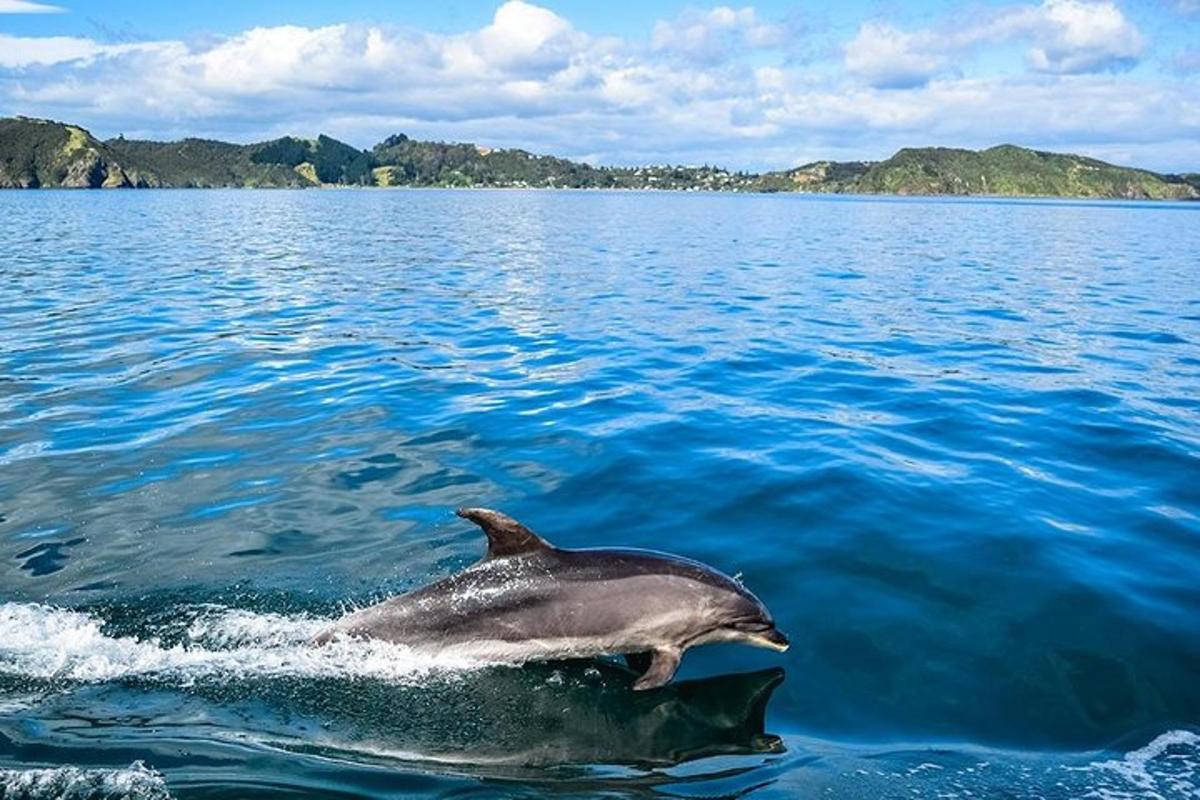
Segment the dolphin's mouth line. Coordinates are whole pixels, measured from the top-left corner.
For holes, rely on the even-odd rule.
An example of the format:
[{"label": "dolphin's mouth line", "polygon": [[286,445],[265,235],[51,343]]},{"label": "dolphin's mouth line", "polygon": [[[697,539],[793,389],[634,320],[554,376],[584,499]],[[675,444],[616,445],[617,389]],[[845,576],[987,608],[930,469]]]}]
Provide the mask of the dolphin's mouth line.
[{"label": "dolphin's mouth line", "polygon": [[[700,644],[724,641],[737,641],[782,653],[789,649],[790,643],[788,637],[777,629],[773,623],[755,619],[740,622],[726,623],[707,630],[699,635],[690,638],[681,644],[684,649]],[[737,635],[731,637],[730,632]]]},{"label": "dolphin's mouth line", "polygon": [[788,651],[790,644],[789,639],[775,627],[773,623],[756,620],[733,626],[746,637],[749,643],[782,653]]},{"label": "dolphin's mouth line", "polygon": [[786,652],[790,648],[790,643],[785,639],[781,640],[765,635],[751,635],[750,639],[753,644],[782,653]]}]

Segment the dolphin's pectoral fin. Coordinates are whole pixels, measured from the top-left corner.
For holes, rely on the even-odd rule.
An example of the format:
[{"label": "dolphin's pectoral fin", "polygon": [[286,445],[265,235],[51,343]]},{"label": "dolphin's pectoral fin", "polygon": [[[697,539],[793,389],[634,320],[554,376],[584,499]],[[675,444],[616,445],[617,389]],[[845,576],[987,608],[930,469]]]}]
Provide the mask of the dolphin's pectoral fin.
[{"label": "dolphin's pectoral fin", "polygon": [[656,688],[662,686],[671,680],[680,663],[682,652],[679,648],[662,648],[652,651],[648,669],[633,685],[634,690],[643,690]]},{"label": "dolphin's pectoral fin", "polygon": [[644,673],[651,667],[653,652],[642,652],[628,653],[623,656],[627,666],[632,670],[639,673]]},{"label": "dolphin's pectoral fin", "polygon": [[552,549],[550,545],[526,527],[512,518],[500,512],[483,508],[461,508],[456,511],[457,515],[478,525],[487,536],[489,544],[486,559],[497,558],[535,551]]}]

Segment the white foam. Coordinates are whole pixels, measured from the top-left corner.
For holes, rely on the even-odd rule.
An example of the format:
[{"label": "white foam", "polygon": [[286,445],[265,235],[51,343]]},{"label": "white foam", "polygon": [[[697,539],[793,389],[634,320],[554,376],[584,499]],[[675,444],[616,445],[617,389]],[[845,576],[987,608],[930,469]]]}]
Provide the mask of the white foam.
[{"label": "white foam", "polygon": [[188,639],[194,643],[217,649],[228,649],[247,646],[256,647],[280,647],[307,642],[329,625],[331,620],[299,616],[292,617],[271,613],[258,613],[240,609],[209,606],[191,624],[187,633]]},{"label": "white foam", "polygon": [[1092,785],[1087,797],[1103,800],[1169,800],[1173,798],[1200,797],[1200,774],[1200,734],[1184,730],[1174,730],[1160,735],[1143,747],[1126,754],[1123,758],[1091,763],[1080,771],[1089,772]]},{"label": "white foam", "polygon": [[211,675],[365,676],[399,682],[416,682],[434,672],[454,672],[480,668],[481,662],[448,654],[435,654],[377,641],[336,641],[318,648],[307,642],[330,621],[318,618],[256,613],[237,609],[205,608],[191,625],[183,642],[167,647],[154,638],[117,637],[104,634],[102,621],[85,613],[36,604],[0,603],[0,673],[47,679],[59,678],[85,682],[102,682],[131,677],[160,675],[190,678]]},{"label": "white foam", "polygon": [[162,775],[138,762],[124,769],[86,769],[75,767],[65,767],[38,769],[0,769],[0,796],[7,800],[116,800],[169,800],[170,796]]},{"label": "white foam", "polygon": [[32,708],[41,700],[41,696],[37,694],[22,695],[0,696],[0,716],[15,714],[26,710]]}]

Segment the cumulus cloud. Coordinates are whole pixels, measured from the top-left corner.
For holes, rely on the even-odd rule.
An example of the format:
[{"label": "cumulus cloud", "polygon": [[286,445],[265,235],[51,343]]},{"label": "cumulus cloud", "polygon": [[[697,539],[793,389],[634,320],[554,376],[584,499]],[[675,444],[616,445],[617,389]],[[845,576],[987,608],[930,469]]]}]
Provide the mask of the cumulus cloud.
[{"label": "cumulus cloud", "polygon": [[940,75],[961,69],[974,52],[984,47],[1018,42],[1026,44],[1028,63],[1036,71],[1067,74],[1123,70],[1135,64],[1144,50],[1145,38],[1111,0],[1046,0],[1037,6],[1010,6],[965,25],[956,20],[938,27],[906,32],[886,23],[865,22],[844,49],[846,69],[870,85],[880,88],[908,88],[919,86]]},{"label": "cumulus cloud", "polygon": [[491,24],[479,30],[459,35],[435,35],[403,29],[347,24],[310,28],[290,25],[255,28],[221,40],[194,44],[172,41],[111,45],[80,38],[3,38],[0,65],[22,71],[12,96],[25,104],[71,106],[90,112],[153,115],[166,113],[175,118],[262,115],[264,100],[339,109],[349,113],[389,112],[392,116],[445,119],[504,113],[537,114],[566,108],[585,85],[596,95],[605,80],[596,67],[606,59],[607,41],[587,36],[547,9],[514,0],[499,7]]},{"label": "cumulus cloud", "polygon": [[868,21],[862,25],[855,36],[845,47],[845,66],[850,73],[861,78],[875,88],[910,88],[923,85],[936,75],[944,71],[951,62],[950,54],[931,30],[908,33],[888,24]]},{"label": "cumulus cloud", "polygon": [[[153,136],[204,135],[247,141],[287,133],[325,132],[364,147],[399,129],[419,137],[478,141],[613,163],[714,162],[740,168],[785,167],[816,157],[881,157],[902,144],[984,146],[1006,140],[1046,147],[1152,153],[1151,142],[1172,142],[1146,166],[1189,167],[1163,161],[1200,140],[1200,98],[1185,78],[1141,77],[1111,71],[1114,61],[1138,57],[1142,38],[1111,3],[1058,0],[1001,10],[966,25],[909,31],[878,21],[865,24],[845,47],[843,66],[797,64],[780,51],[780,30],[748,8],[696,9],[655,27],[648,39],[619,39],[583,32],[564,17],[531,3],[514,0],[500,5],[488,25],[449,35],[380,25],[277,26],[255,28],[222,38],[111,44],[85,38],[0,36],[0,112],[68,119],[107,135]],[[962,64],[973,47],[992,42],[1016,43],[1029,54],[1016,74],[970,75]]]},{"label": "cumulus cloud", "polygon": [[491,24],[473,36],[465,37],[466,46],[475,52],[483,62],[510,69],[528,69],[533,73],[551,69],[562,69],[569,65],[572,55],[588,46],[588,38],[574,30],[570,23],[550,10],[517,0],[512,0],[499,7]]},{"label": "cumulus cloud", "polygon": [[786,40],[787,30],[784,25],[761,20],[752,6],[734,9],[725,5],[705,10],[688,9],[672,20],[660,20],[654,26],[651,38],[651,46],[654,51],[678,55],[701,62],[714,63],[725,61],[746,48],[769,48],[781,46]]},{"label": "cumulus cloud", "polygon": [[30,14],[61,13],[65,11],[62,7],[25,0],[0,0],[0,14]]},{"label": "cumulus cloud", "polygon": [[1143,51],[1144,37],[1113,2],[1084,2],[1080,0],[1047,0],[1037,13],[1021,15],[1028,18],[1029,27],[1036,41],[1029,53],[1030,61],[1037,70],[1064,73],[1078,73],[1127,68],[1135,63]]}]

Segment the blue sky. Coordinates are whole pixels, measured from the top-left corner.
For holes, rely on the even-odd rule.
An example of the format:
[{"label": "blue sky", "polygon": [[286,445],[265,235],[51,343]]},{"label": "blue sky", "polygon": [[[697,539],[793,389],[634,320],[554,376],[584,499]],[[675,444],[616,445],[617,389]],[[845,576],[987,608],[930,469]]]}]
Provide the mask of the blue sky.
[{"label": "blue sky", "polygon": [[450,0],[442,3],[372,2],[146,3],[0,0],[0,112],[70,120],[99,134],[162,138],[197,134],[240,141],[324,132],[364,147],[391,133],[519,147],[603,163],[714,163],[745,169],[785,167],[819,158],[883,158],[903,145],[987,146],[1003,142],[1079,152],[1162,170],[1200,170],[1200,0],[992,0],[988,2],[786,2],[734,3]]}]

